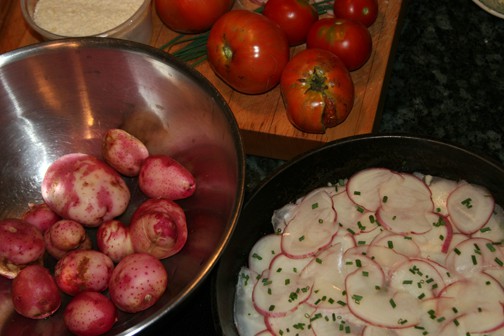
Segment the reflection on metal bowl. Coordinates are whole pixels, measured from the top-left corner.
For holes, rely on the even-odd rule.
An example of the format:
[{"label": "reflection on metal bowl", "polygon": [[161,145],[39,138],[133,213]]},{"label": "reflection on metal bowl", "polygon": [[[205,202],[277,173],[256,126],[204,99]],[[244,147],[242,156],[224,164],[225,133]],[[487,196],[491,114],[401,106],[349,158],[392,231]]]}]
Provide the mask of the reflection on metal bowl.
[{"label": "reflection on metal bowl", "polygon": [[[102,135],[110,128],[122,128],[142,140],[152,154],[167,153],[186,166],[197,178],[198,188],[193,196],[180,202],[187,215],[189,235],[187,244],[179,254],[164,260],[169,279],[167,291],[158,303],[148,310],[135,314],[121,314],[110,334],[131,335],[140,331],[174,309],[205,279],[225,248],[236,224],[244,197],[245,160],[238,127],[231,111],[216,89],[200,74],[161,51],[138,43],[105,38],[82,38],[53,41],[30,46],[0,55],[0,140],[2,144],[0,166],[0,218],[19,217],[26,209],[29,202],[41,202],[40,185],[45,171],[49,164],[63,154],[81,152],[100,156]],[[0,334],[16,333],[27,326],[48,335],[67,334],[62,324],[62,309],[53,317],[43,321],[29,320],[16,315],[6,300],[1,305]],[[145,198],[139,190],[135,178],[125,178],[132,194],[131,205],[121,219],[127,222],[132,212]],[[1,278],[0,283],[0,296],[8,292],[8,280]]]}]

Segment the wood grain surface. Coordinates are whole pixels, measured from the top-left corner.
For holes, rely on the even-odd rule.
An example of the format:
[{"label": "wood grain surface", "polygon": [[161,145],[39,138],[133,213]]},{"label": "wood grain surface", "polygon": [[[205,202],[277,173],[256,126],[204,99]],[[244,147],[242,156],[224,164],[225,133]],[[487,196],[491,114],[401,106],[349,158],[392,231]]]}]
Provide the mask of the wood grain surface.
[{"label": "wood grain surface", "polygon": [[[287,118],[278,86],[265,94],[255,95],[247,95],[236,92],[219,79],[205,62],[195,68],[209,79],[225,98],[234,114],[240,129],[246,152],[248,154],[286,160],[331,141],[359,134],[372,133],[379,120],[383,94],[387,80],[397,32],[404,7],[404,0],[379,0],[380,11],[377,20],[370,28],[373,41],[373,49],[371,57],[363,67],[351,73],[355,88],[355,103],[350,115],[342,124],[330,129],[324,134],[312,134],[301,132],[291,125]],[[0,0],[0,54],[17,48],[43,41],[28,28],[23,18],[19,2],[15,0]],[[164,26],[153,9],[153,26],[151,46],[159,47],[177,35]],[[305,47],[292,48],[292,55]]]}]

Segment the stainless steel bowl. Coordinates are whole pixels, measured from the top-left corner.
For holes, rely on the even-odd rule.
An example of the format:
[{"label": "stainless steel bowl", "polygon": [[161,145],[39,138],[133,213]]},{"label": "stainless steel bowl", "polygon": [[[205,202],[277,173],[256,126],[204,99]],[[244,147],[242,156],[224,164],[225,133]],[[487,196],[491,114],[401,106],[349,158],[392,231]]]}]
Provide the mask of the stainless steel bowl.
[{"label": "stainless steel bowl", "polygon": [[[41,201],[40,186],[44,173],[49,164],[61,155],[72,152],[84,152],[100,156],[100,140],[108,128],[122,128],[141,139],[153,154],[164,153],[172,156],[190,169],[197,179],[198,189],[192,197],[180,202],[187,214],[189,237],[185,248],[177,255],[163,261],[169,276],[168,289],[159,302],[148,310],[135,314],[121,314],[110,334],[131,335],[139,332],[174,309],[199,286],[217,261],[228,242],[237,221],[244,197],[245,160],[238,126],[231,111],[217,90],[199,73],[161,51],[138,43],[105,38],[84,38],[53,41],[30,46],[0,55],[0,218],[20,216],[26,209],[29,202]],[[7,335],[27,326],[33,330],[42,329],[48,336],[68,333],[61,325],[61,310],[55,317],[42,321],[28,320],[17,315],[5,300],[0,305],[0,334]],[[127,220],[135,206],[144,199],[134,180],[130,177],[127,181],[132,191],[132,204],[122,219]],[[0,281],[0,295],[8,293],[9,282],[4,277]]]},{"label": "stainless steel bowl", "polygon": [[232,239],[221,259],[212,279],[214,287],[212,299],[216,328],[219,333],[228,336],[239,335],[234,323],[233,311],[236,285],[240,268],[247,265],[249,252],[256,241],[267,233],[273,233],[271,218],[273,211],[319,187],[325,186],[330,182],[349,177],[357,171],[371,167],[384,167],[397,171],[424,173],[456,180],[461,179],[487,187],[494,196],[497,203],[504,206],[504,167],[488,158],[455,145],[432,139],[407,135],[362,135],[335,141],[301,156],[283,166],[257,189],[244,206],[239,221]]}]

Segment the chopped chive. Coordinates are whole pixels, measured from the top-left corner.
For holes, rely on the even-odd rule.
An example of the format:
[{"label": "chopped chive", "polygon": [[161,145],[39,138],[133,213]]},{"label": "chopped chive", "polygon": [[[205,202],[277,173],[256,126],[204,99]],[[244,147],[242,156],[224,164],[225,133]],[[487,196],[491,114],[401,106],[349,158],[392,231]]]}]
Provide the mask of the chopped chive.
[{"label": "chopped chive", "polygon": [[305,238],[304,234],[303,236],[299,237],[298,239],[299,241],[303,241]]},{"label": "chopped chive", "polygon": [[262,256],[258,255],[260,254],[254,253],[253,252],[252,258],[259,260],[262,260],[263,259]]},{"label": "chopped chive", "polygon": [[461,253],[461,251],[459,249],[455,248],[454,247],[454,252],[458,255],[462,254]]},{"label": "chopped chive", "polygon": [[392,308],[396,308],[397,305],[396,305],[395,301],[391,298],[389,301],[389,302],[392,307]]},{"label": "chopped chive", "polygon": [[500,259],[496,257],[494,260],[499,266],[503,266],[504,264]]},{"label": "chopped chive", "polygon": [[393,247],[393,241],[388,240],[390,241],[387,242],[388,248],[393,249],[394,245]]},{"label": "chopped chive", "polygon": [[361,192],[359,191],[354,191],[354,193],[352,194],[357,195],[361,195]]},{"label": "chopped chive", "polygon": [[346,303],[340,300],[338,300],[337,303],[342,306],[346,306]]},{"label": "chopped chive", "polygon": [[491,228],[489,227],[484,227],[480,229],[480,232],[483,233],[491,231]]},{"label": "chopped chive", "polygon": [[405,280],[404,279],[403,284],[411,284],[414,282],[411,280]]},{"label": "chopped chive", "polygon": [[269,311],[273,311],[275,309],[275,305],[270,305],[268,309]]},{"label": "chopped chive", "polygon": [[316,258],[315,261],[320,264],[322,264],[322,259],[318,258]]},{"label": "chopped chive", "polygon": [[471,255],[471,257],[473,265],[477,265],[477,260],[475,255]]},{"label": "chopped chive", "polygon": [[318,203],[314,203],[311,205],[312,209],[315,209],[319,207],[319,204]]},{"label": "chopped chive", "polygon": [[489,250],[492,252],[495,252],[496,250],[493,244],[494,243],[487,243],[486,246],[488,249]]},{"label": "chopped chive", "polygon": [[471,205],[472,199],[470,198],[468,198],[466,199],[462,201],[461,200],[461,204],[465,206],[465,207],[469,209],[472,208],[472,203]]},{"label": "chopped chive", "polygon": [[388,196],[384,195],[386,196],[383,196],[382,201],[384,203],[386,203],[388,199]]}]

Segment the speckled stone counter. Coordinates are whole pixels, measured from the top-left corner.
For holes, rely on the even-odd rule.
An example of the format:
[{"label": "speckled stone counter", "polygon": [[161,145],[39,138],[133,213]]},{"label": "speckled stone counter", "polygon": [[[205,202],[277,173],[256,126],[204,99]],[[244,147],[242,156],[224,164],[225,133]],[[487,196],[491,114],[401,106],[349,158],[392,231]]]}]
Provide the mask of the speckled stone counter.
[{"label": "speckled stone counter", "polygon": [[[405,133],[435,137],[460,145],[504,163],[504,21],[486,13],[469,0],[410,0],[407,5],[388,84],[388,88],[383,107],[381,122],[377,132],[382,133],[386,132]],[[210,305],[211,276],[182,307],[148,331],[149,335],[160,335],[162,331],[170,330],[172,335],[215,335]],[[249,193],[284,162],[258,157],[248,157],[246,186]]]}]

